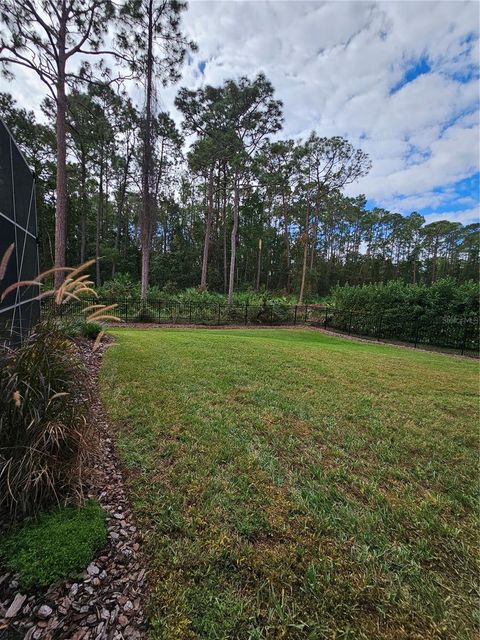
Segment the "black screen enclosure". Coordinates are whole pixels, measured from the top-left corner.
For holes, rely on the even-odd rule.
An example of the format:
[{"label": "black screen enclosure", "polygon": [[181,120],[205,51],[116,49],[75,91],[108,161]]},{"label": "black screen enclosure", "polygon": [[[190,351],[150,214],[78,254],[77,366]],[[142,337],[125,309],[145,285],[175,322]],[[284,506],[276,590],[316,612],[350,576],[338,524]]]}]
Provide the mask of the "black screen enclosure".
[{"label": "black screen enclosure", "polygon": [[[37,235],[37,224],[34,175],[5,124],[0,120],[0,261],[12,243],[15,247],[7,265],[4,277],[0,282],[0,294],[9,286],[17,281],[34,279],[38,274],[39,265]],[[39,291],[38,284],[15,288],[0,304],[0,340],[8,340],[14,343],[20,342],[40,315],[40,304],[37,298]]]}]

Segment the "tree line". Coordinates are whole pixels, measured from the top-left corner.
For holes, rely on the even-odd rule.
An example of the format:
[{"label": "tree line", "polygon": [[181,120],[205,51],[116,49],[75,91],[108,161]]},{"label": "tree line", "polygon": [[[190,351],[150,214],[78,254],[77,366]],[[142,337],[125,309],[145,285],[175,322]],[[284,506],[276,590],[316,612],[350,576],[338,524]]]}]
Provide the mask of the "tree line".
[{"label": "tree line", "polygon": [[[161,85],[179,80],[181,66],[196,46],[181,33],[181,18],[185,3],[150,0],[130,0],[119,9],[104,0],[63,0],[59,3],[7,0],[1,12],[0,61],[8,74],[19,64],[38,74],[47,90],[41,123],[8,94],[0,94],[0,112],[36,172],[42,266],[74,264],[96,256],[96,285],[124,276],[141,281],[141,296],[146,297],[149,283],[168,291],[198,286],[202,290],[223,291],[232,302],[235,289],[278,291],[296,295],[299,302],[325,295],[337,284],[361,284],[399,279],[407,283],[432,283],[448,276],[462,283],[478,275],[479,226],[442,221],[428,224],[416,211],[407,216],[380,208],[368,209],[365,196],[347,197],[343,190],[371,170],[369,156],[342,137],[327,138],[314,131],[304,140],[282,139],[283,108],[266,76],[228,80],[220,86],[179,90],[174,103],[182,119],[181,126],[158,107]],[[126,89],[136,83],[143,97],[140,105],[133,102]]]}]

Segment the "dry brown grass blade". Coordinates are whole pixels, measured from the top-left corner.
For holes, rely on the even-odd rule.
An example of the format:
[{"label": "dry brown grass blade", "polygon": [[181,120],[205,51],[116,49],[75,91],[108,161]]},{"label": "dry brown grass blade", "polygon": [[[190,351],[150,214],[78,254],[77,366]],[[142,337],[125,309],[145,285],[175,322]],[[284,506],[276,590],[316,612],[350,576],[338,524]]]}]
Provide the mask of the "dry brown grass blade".
[{"label": "dry brown grass blade", "polygon": [[103,315],[108,311],[112,310],[118,307],[118,305],[116,304],[110,304],[112,305],[107,305],[103,306],[100,308],[95,312],[89,316],[88,315],[87,320],[91,321],[98,320],[97,316],[102,315]]},{"label": "dry brown grass blade", "polygon": [[7,295],[16,289],[23,286],[28,286],[32,285],[37,286],[41,286],[41,284],[35,280],[25,280],[23,281],[19,281],[14,283],[6,288],[2,293],[0,297],[0,303],[4,300]]},{"label": "dry brown grass blade", "polygon": [[37,296],[36,295],[35,300],[40,300],[48,296],[52,296],[55,294],[55,290],[54,289],[50,289],[50,290],[43,292]]},{"label": "dry brown grass blade", "polygon": [[37,276],[35,280],[38,282],[40,281],[49,275],[50,275],[57,272],[69,272],[73,271],[73,268],[69,267],[53,267],[41,273]]},{"label": "dry brown grass blade", "polygon": [[4,278],[6,271],[7,266],[14,249],[15,246],[13,242],[6,250],[0,262],[0,282]]},{"label": "dry brown grass blade", "polygon": [[100,309],[104,307],[104,305],[102,304],[96,304],[94,305],[90,305],[82,309],[82,313],[85,313],[93,309]]},{"label": "dry brown grass blade", "polygon": [[105,331],[101,330],[103,331],[100,331],[95,340],[94,344],[92,348],[92,351],[96,351],[99,347],[100,343],[102,339],[105,334]]},{"label": "dry brown grass blade", "polygon": [[67,291],[71,288],[75,288],[78,282],[77,275],[96,262],[97,260],[93,259],[85,262],[77,268],[70,271],[68,278],[61,284],[57,291],[56,296],[56,300],[57,304],[61,303],[64,297],[66,291]]},{"label": "dry brown grass blade", "polygon": [[79,299],[74,293],[69,292],[65,292],[61,304],[65,304],[71,300],[72,299],[76,299],[74,300],[80,301],[80,297]]},{"label": "dry brown grass blade", "polygon": [[74,290],[76,294],[80,293],[84,293],[86,292],[90,294],[92,294],[96,297],[98,297],[98,294],[91,287],[87,286],[83,283],[80,283],[80,286],[76,287]]},{"label": "dry brown grass blade", "polygon": [[124,321],[120,318],[112,315],[105,314],[103,315],[99,315],[92,319],[91,317],[87,317],[86,321],[92,322],[109,321],[118,322],[122,322]]}]

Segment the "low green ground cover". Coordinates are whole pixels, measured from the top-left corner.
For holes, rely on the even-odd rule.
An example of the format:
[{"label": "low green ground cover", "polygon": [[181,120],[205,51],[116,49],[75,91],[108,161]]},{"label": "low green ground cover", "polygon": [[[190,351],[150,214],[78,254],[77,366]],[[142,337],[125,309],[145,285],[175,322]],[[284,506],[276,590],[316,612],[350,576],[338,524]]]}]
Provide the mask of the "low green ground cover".
[{"label": "low green ground cover", "polygon": [[10,569],[20,574],[20,588],[46,587],[55,582],[82,572],[94,558],[97,552],[106,544],[107,536],[105,522],[105,515],[98,502],[90,501],[81,506],[60,508],[44,513],[34,520],[28,521],[0,538],[0,563]]},{"label": "low green ground cover", "polygon": [[131,473],[129,484],[134,508],[146,535],[145,548],[151,572],[150,616],[153,638],[252,639],[463,639],[474,638],[477,630],[477,521],[475,515],[477,487],[477,362],[336,338],[309,330],[118,330],[114,331],[117,342],[107,351],[102,372],[104,403],[119,427],[118,444]]}]

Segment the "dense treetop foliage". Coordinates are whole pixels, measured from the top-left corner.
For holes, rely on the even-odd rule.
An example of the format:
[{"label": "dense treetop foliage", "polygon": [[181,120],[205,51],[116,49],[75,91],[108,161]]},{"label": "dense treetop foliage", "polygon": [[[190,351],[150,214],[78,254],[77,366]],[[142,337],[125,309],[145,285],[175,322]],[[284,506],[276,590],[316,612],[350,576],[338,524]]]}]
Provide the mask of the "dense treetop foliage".
[{"label": "dense treetop foliage", "polygon": [[[297,295],[301,284],[304,248],[307,241],[306,301],[328,294],[335,284],[361,284],[399,279],[407,283],[429,284],[447,276],[460,283],[477,278],[479,226],[442,221],[426,224],[422,216],[414,212],[407,217],[381,209],[367,210],[365,197],[349,198],[336,188],[323,193],[317,215],[311,210],[306,240],[305,221],[308,205],[297,187],[293,154],[303,146],[290,140],[265,144],[255,158],[240,204],[235,282],[239,289],[263,289]],[[140,275],[139,220],[141,197],[138,183],[141,160],[139,134],[141,116],[131,101],[106,88],[95,87],[84,93],[77,91],[70,96],[71,122],[69,139],[68,188],[69,213],[67,239],[68,262],[75,263],[95,255],[102,256],[97,275],[99,285],[111,279],[136,282]],[[207,286],[212,291],[227,292],[233,208],[233,196],[227,168],[214,158],[226,147],[212,150],[205,137],[191,146],[186,164],[183,151],[183,136],[167,113],[155,118],[158,137],[155,230],[153,234],[150,282],[158,291],[173,292],[200,285],[208,203],[209,178],[213,178],[213,189]],[[20,108],[10,95],[0,95],[2,114],[36,172],[41,256],[43,267],[52,263],[54,242],[55,134],[48,121],[39,124],[33,113]],[[212,172],[208,167],[210,153],[214,159]]]},{"label": "dense treetop foliage", "polygon": [[[20,4],[8,0],[0,16],[0,70],[10,76],[20,64],[42,79],[47,89],[42,121],[18,105],[10,94],[0,94],[0,111],[36,172],[42,266],[76,264],[90,257],[100,258],[95,278],[98,286],[120,274],[140,282],[143,299],[150,285],[173,292],[193,287],[227,294],[232,303],[235,291],[247,289],[273,291],[295,296],[299,302],[314,300],[329,293],[338,284],[358,285],[395,280],[415,284],[430,284],[446,277],[461,283],[478,277],[479,224],[465,225],[444,220],[427,223],[417,211],[405,216],[382,208],[367,208],[367,196],[347,197],[343,188],[367,174],[372,165],[367,155],[340,136],[328,138],[315,130],[303,140],[282,138],[283,106],[266,76],[231,78],[219,86],[203,86],[196,90],[179,88],[175,101],[182,125],[160,108],[161,86],[180,79],[182,63],[197,46],[182,33],[181,17],[188,5],[177,1],[134,0],[116,8],[109,0],[71,0],[65,12],[57,12],[52,4],[31,0]],[[141,95],[135,103],[128,94],[134,81]]]}]

